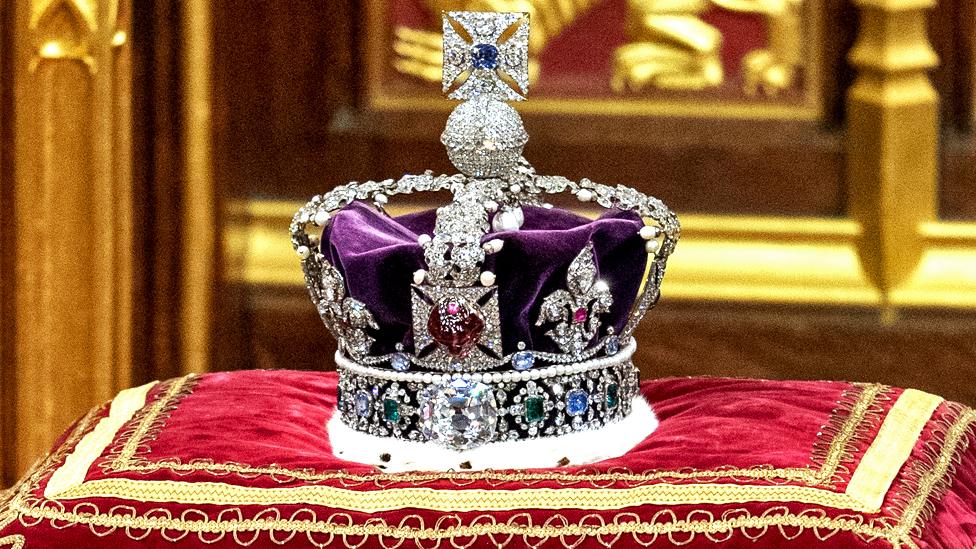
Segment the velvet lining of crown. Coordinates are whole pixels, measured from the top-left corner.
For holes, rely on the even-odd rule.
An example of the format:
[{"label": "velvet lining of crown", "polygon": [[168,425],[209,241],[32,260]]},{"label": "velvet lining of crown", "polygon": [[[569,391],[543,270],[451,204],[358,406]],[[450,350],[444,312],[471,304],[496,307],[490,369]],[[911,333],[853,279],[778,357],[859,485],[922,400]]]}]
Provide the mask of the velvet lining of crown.
[{"label": "velvet lining of crown", "polygon": [[[608,284],[614,299],[611,311],[600,318],[603,324],[599,338],[610,325],[619,333],[625,324],[641,283],[647,258],[639,231],[643,224],[639,216],[631,211],[609,210],[594,221],[563,209],[524,206],[524,225],[517,231],[489,232],[483,240],[502,239],[505,245],[498,254],[487,255],[483,268],[496,274],[504,353],[513,352],[520,341],[536,351],[558,352],[558,348],[546,334],[551,325],[535,326],[542,300],[556,289],[565,289],[568,266],[589,241],[593,242],[599,278]],[[436,217],[436,209],[395,217],[391,217],[364,203],[354,202],[337,213],[323,233],[321,250],[326,259],[342,273],[350,296],[365,303],[381,328],[370,333],[376,338],[371,354],[390,353],[401,342],[411,352],[411,285],[414,271],[426,268],[423,251],[417,240],[421,234],[432,234]]]}]

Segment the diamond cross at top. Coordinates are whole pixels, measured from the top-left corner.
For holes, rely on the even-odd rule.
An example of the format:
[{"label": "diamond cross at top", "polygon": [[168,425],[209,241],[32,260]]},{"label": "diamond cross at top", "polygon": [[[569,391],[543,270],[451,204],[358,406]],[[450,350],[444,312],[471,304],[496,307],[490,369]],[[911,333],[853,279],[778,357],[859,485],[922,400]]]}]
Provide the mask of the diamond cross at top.
[{"label": "diamond cross at top", "polygon": [[443,89],[450,99],[466,100],[481,96],[510,101],[524,100],[528,92],[528,51],[529,21],[527,13],[465,12],[443,12],[443,34],[444,46],[443,69]]}]

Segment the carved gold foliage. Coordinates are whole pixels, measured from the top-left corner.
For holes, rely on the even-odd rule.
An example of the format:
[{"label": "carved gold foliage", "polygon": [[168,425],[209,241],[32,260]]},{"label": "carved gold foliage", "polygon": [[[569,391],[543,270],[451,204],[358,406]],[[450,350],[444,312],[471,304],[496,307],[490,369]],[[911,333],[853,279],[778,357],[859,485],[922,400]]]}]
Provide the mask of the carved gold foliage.
[{"label": "carved gold foliage", "polygon": [[90,36],[97,30],[96,7],[93,0],[35,0],[31,5],[29,28],[33,33],[37,51],[30,67],[31,73],[35,70],[39,62],[44,59],[68,59],[81,61],[92,71],[94,67],[94,61],[90,53]]}]

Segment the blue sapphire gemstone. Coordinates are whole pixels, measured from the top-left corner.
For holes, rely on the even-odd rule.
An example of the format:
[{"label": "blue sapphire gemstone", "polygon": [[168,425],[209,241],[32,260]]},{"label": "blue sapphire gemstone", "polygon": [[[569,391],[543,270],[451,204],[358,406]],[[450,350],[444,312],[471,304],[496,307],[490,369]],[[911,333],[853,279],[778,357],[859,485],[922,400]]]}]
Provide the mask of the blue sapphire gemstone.
[{"label": "blue sapphire gemstone", "polygon": [[568,414],[572,416],[579,416],[585,414],[589,407],[589,395],[584,389],[573,389],[567,393],[566,400],[566,409]]},{"label": "blue sapphire gemstone", "polygon": [[521,351],[513,355],[512,362],[513,368],[520,371],[529,370],[534,366],[535,358],[534,354],[530,351]]},{"label": "blue sapphire gemstone", "polygon": [[473,46],[471,53],[473,67],[477,69],[487,69],[492,70],[497,68],[498,64],[498,50],[496,46],[484,43]]},{"label": "blue sapphire gemstone", "polygon": [[409,370],[410,366],[410,360],[408,356],[404,353],[397,352],[393,355],[391,359],[391,365],[394,370],[402,372]]},{"label": "blue sapphire gemstone", "polygon": [[355,395],[354,399],[355,409],[358,416],[363,417],[367,416],[369,413],[371,399],[368,393],[364,391],[358,391]]},{"label": "blue sapphire gemstone", "polygon": [[618,353],[620,349],[620,342],[618,337],[614,336],[611,336],[607,338],[605,345],[605,350],[607,355],[614,355]]}]

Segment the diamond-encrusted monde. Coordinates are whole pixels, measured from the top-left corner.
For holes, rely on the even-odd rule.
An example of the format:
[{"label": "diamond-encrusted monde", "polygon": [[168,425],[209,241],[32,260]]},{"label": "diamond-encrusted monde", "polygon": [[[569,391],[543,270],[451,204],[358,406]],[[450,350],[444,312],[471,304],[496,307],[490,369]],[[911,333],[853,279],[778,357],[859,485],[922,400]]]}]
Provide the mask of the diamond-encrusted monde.
[{"label": "diamond-encrusted monde", "polygon": [[[662,202],[631,188],[539,175],[521,155],[528,137],[517,111],[503,101],[523,100],[528,90],[528,15],[519,13],[449,12],[444,17],[444,88],[452,99],[466,100],[453,110],[441,138],[451,160],[462,174],[437,176],[429,172],[388,180],[346,184],[312,199],[296,213],[290,228],[292,244],[300,257],[310,295],[323,320],[339,342],[336,358],[340,377],[337,406],[343,423],[374,436],[433,442],[461,451],[492,442],[554,436],[600,427],[628,416],[639,392],[638,371],[631,360],[636,348],[632,335],[638,323],[659,298],[667,258],[673,252],[680,230],[677,218]],[[393,196],[450,191],[453,200],[437,209],[432,234],[417,235],[425,266],[413,273],[389,273],[390,290],[410,293],[411,319],[391,319],[396,324],[410,324],[406,336],[384,352],[376,350],[381,328],[365,303],[348,294],[344,274],[325,257],[319,235],[309,235],[309,224],[324,230],[339,211],[357,200],[373,203],[381,214]],[[601,241],[587,241],[569,265],[552,265],[550,272],[565,273],[565,279],[541,281],[551,292],[538,303],[503,303],[507,281],[490,270],[490,254],[526,253],[505,243],[525,222],[523,206],[550,208],[549,195],[570,195],[582,202],[636,213],[646,224],[639,232],[646,249],[645,279],[639,288],[610,288],[613,273],[601,271],[596,251]],[[545,332],[529,332],[525,341],[503,339],[503,327],[528,321]],[[605,326],[608,315],[623,316],[617,307],[629,307],[623,322]],[[616,303],[612,295],[636,295],[634,302]],[[502,318],[501,311],[519,311],[520,318]]]}]

